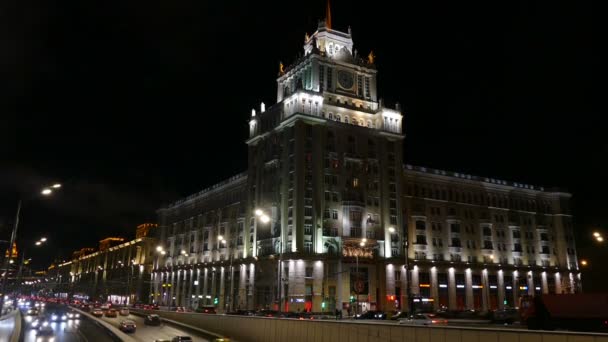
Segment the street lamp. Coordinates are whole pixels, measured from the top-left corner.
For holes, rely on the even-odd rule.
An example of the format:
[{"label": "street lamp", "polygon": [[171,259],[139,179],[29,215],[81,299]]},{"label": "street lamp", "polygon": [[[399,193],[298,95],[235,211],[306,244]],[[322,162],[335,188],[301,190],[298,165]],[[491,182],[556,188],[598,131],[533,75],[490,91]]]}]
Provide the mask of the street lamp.
[{"label": "street lamp", "polygon": [[[13,246],[17,237],[17,234],[19,221],[22,203],[22,199],[19,199],[17,207],[13,229],[11,234],[11,238],[9,246],[9,254],[8,258],[5,258],[5,263],[4,267],[5,271],[3,275],[1,280],[0,291],[0,314],[4,306],[4,299],[6,296],[5,292],[6,284],[6,280],[8,277],[10,261],[13,256]],[[45,196],[49,196],[53,192],[49,187],[42,188],[41,194]],[[51,188],[57,189],[61,188],[61,184],[56,183],[51,186]]]}]

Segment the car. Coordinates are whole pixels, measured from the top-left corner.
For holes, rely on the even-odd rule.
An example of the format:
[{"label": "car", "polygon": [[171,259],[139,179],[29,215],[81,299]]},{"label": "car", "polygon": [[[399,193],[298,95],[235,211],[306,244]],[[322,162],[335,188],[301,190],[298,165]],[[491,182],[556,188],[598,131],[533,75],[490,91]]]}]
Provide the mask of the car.
[{"label": "car", "polygon": [[33,329],[37,329],[40,328],[45,321],[45,319],[39,318],[32,320],[31,324],[30,324]]},{"label": "car", "polygon": [[[228,315],[234,315],[249,316],[253,316],[255,313],[255,311],[251,310],[247,310],[237,309],[239,310],[232,311],[225,313]],[[201,311],[196,311],[199,312]]]},{"label": "car", "polygon": [[40,326],[40,327],[37,332],[37,335],[52,335],[54,332],[53,328],[51,326],[48,321],[44,321]]},{"label": "car", "polygon": [[189,336],[177,336],[172,338],[172,342],[181,342],[192,341],[192,338]]},{"label": "car", "polygon": [[385,320],[387,315],[384,312],[380,311],[371,310],[364,312],[365,313],[355,315],[354,319],[368,319]]},{"label": "car", "polygon": [[255,316],[270,317],[275,317],[278,315],[278,311],[276,310],[263,309],[258,311],[255,314]]},{"label": "car", "polygon": [[100,305],[101,310],[106,310],[110,309],[111,305],[112,304],[106,303]]},{"label": "car", "polygon": [[96,309],[92,311],[92,315],[96,317],[102,317],[104,313],[103,312],[103,311],[99,309]]},{"label": "car", "polygon": [[132,333],[136,331],[136,325],[134,321],[130,320],[125,320],[120,322],[119,327],[120,330],[127,333]]},{"label": "car", "polygon": [[395,320],[404,319],[408,318],[409,316],[407,311],[400,311],[396,313],[391,317],[391,320]]},{"label": "car", "polygon": [[116,311],[117,310],[112,309],[108,309],[105,313],[105,317],[117,317],[118,315]]},{"label": "car", "polygon": [[37,316],[39,314],[39,310],[35,308],[31,308],[26,311],[26,315],[29,316]]},{"label": "car", "polygon": [[447,325],[448,321],[442,318],[438,317],[434,314],[426,313],[419,313],[421,314],[416,314],[409,317],[405,319],[400,319],[398,324],[413,325],[422,325],[426,326],[437,325]]},{"label": "car", "polygon": [[493,311],[490,318],[492,323],[511,324],[520,319],[518,310],[513,308],[504,308],[506,309],[501,309]]},{"label": "car", "polygon": [[130,313],[128,308],[123,308],[119,310],[119,314],[122,316],[128,316]]},{"label": "car", "polygon": [[161,324],[161,320],[159,316],[155,314],[150,314],[145,317],[144,322],[145,325],[158,326]]},{"label": "car", "polygon": [[80,313],[76,312],[69,312],[68,311],[67,316],[69,320],[79,319],[80,317]]},{"label": "car", "polygon": [[216,310],[214,306],[202,306],[196,308],[195,312],[199,313],[216,314]]},{"label": "car", "polygon": [[67,315],[64,313],[60,313],[56,312],[51,315],[51,321],[56,322],[68,321],[67,320]]}]

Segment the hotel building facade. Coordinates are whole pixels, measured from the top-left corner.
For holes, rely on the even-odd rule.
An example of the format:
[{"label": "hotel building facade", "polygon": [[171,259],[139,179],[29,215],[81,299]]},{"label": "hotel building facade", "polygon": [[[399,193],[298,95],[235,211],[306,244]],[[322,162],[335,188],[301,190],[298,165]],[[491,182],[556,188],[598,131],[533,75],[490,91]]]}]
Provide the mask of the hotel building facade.
[{"label": "hotel building facade", "polygon": [[289,67],[281,65],[277,81],[277,103],[252,111],[249,123],[248,168],[245,172],[158,210],[160,233],[151,280],[150,297],[160,305],[187,306],[214,305],[221,311],[264,308],[288,310],[334,311],[392,310],[404,307],[408,297],[434,308],[488,310],[516,305],[521,294],[580,292],[580,277],[574,243],[568,193],[519,183],[403,164],[403,116],[398,104],[392,109],[383,104],[376,91],[377,72],[372,52],[363,59],[356,54],[350,32],[335,31],[327,19],[304,41],[304,55]]}]

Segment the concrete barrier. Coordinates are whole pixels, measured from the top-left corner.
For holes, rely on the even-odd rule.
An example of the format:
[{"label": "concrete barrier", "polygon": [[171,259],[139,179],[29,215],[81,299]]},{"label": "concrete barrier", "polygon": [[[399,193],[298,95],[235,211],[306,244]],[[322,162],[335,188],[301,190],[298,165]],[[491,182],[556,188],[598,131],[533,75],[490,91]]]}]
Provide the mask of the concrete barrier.
[{"label": "concrete barrier", "polygon": [[2,332],[0,335],[0,340],[5,340],[9,342],[16,342],[21,341],[22,329],[23,318],[20,310],[14,310],[9,313],[5,315],[0,317],[3,328],[7,330]]},{"label": "concrete barrier", "polygon": [[154,310],[141,312],[155,313],[164,318],[194,326],[243,342],[307,342],[311,341],[326,342],[373,342],[377,341],[402,342],[538,342],[608,342],[608,334],[565,332],[535,331],[507,329],[456,327],[419,327],[405,326],[389,323],[366,323],[354,321],[305,320],[239,316],[171,312]]}]

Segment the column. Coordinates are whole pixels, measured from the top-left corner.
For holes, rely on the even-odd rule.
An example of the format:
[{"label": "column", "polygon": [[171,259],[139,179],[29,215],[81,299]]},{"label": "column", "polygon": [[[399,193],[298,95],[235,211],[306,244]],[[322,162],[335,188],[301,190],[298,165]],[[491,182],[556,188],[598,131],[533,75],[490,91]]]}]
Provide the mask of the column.
[{"label": "column", "polygon": [[234,287],[234,268],[231,264],[230,268],[230,272],[229,299],[229,306],[228,310],[230,311],[234,311],[235,307],[235,303],[234,292],[235,294]]},{"label": "column", "polygon": [[182,271],[178,269],[176,272],[175,284],[175,295],[174,293],[175,301],[175,306],[180,306],[182,305],[181,300],[181,295],[183,290],[181,288],[181,283],[180,281],[182,277]]},{"label": "column", "polygon": [[433,309],[438,311],[439,307],[439,301],[438,284],[437,273],[437,269],[434,265],[433,267],[431,267],[430,275],[431,289],[431,297],[435,299],[433,303]]},{"label": "column", "polygon": [[448,306],[449,310],[456,310],[457,306],[456,295],[455,269],[451,266],[448,271]]},{"label": "column", "polygon": [[247,296],[249,299],[249,304],[248,309],[252,309],[255,308],[254,298],[255,278],[255,265],[256,264],[252,263],[249,266],[250,277],[249,278],[249,293],[248,291]]},{"label": "column", "polygon": [[528,287],[527,294],[533,297],[535,288],[534,290],[535,285],[533,279],[533,275],[532,271],[529,271],[526,276],[527,276],[526,283]]},{"label": "column", "polygon": [[411,282],[410,287],[412,295],[419,295],[420,293],[419,280],[419,274],[418,267],[416,266],[415,265],[411,271]]},{"label": "column", "polygon": [[246,271],[246,265],[240,263],[239,268],[240,275],[239,278],[239,300],[238,307],[239,309],[243,308],[247,308],[247,303],[246,299],[247,297],[246,276],[247,278]]},{"label": "column", "polygon": [[519,274],[518,271],[514,271],[513,274],[512,285],[511,283],[513,290],[513,296],[512,300],[514,304],[514,306],[518,306],[519,287],[519,283],[518,278]]},{"label": "column", "polygon": [[466,307],[469,311],[470,310],[474,309],[474,300],[473,296],[472,279],[472,271],[469,267],[465,271],[465,299]]},{"label": "column", "polygon": [[343,304],[344,300],[343,295],[343,281],[342,277],[344,276],[342,272],[342,265],[343,267],[341,260],[337,261],[336,273],[337,271],[336,277],[337,281],[336,288],[336,300],[335,302],[336,308],[334,308],[341,311],[343,316],[346,316],[344,312],[342,312],[343,308]]},{"label": "column", "polygon": [[481,285],[484,287],[481,289],[482,295],[482,311],[488,311],[489,306],[490,288],[489,290],[488,273],[486,268],[482,272],[481,281]]},{"label": "column", "polygon": [[170,291],[168,300],[167,305],[169,306],[173,306],[173,297],[175,296],[176,286],[177,286],[176,281],[176,271],[172,269],[170,277],[170,282],[171,286],[170,287]]},{"label": "column", "polygon": [[498,308],[503,309],[504,309],[505,292],[504,275],[502,270],[499,270],[497,276],[498,296]]},{"label": "column", "polygon": [[210,292],[211,296],[211,303],[213,304],[217,296],[216,269],[215,267],[212,267],[211,280]]},{"label": "column", "polygon": [[561,276],[559,272],[557,272],[554,274],[555,284],[555,290],[556,294],[561,294],[562,292],[561,280]]},{"label": "column", "polygon": [[188,307],[192,307],[194,302],[193,298],[192,297],[192,292],[194,284],[194,269],[191,269],[187,272],[189,272],[188,283],[188,292],[187,297]]},{"label": "column", "polygon": [[197,307],[198,306],[202,305],[202,299],[200,298],[201,294],[200,291],[201,285],[201,275],[200,268],[197,268],[196,273],[196,279],[195,290],[196,302],[198,303]]},{"label": "column", "polygon": [[[316,311],[319,312],[323,311],[322,302],[326,299],[322,296],[327,294],[324,288],[325,286],[325,278],[324,265],[322,261],[318,260],[314,261],[313,268],[313,303],[312,312]],[[327,311],[327,305],[326,308]]]},{"label": "column", "polygon": [[225,302],[225,267],[221,265],[220,270],[220,276],[219,297],[219,312],[225,313],[225,307],[226,309]]},{"label": "column", "polygon": [[548,289],[547,274],[544,270],[541,274],[541,281],[542,285],[541,286],[543,295],[544,294],[548,294]]},{"label": "column", "polygon": [[208,268],[206,267],[204,268],[203,287],[203,301],[204,305],[208,305],[209,303],[208,298],[209,294],[208,279]]}]

